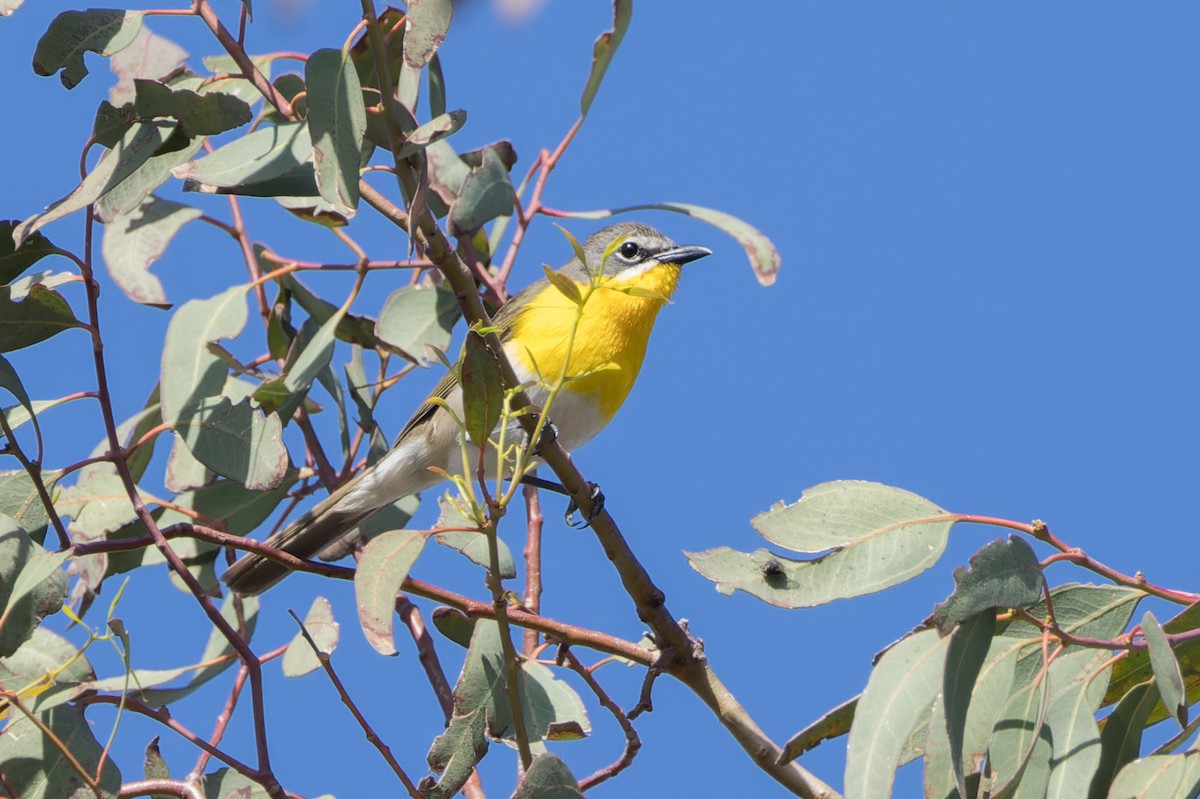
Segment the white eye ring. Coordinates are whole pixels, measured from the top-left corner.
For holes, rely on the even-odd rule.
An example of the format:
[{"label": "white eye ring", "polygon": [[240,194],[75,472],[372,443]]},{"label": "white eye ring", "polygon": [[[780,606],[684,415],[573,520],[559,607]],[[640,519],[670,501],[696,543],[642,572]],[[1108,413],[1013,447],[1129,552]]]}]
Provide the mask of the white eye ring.
[{"label": "white eye ring", "polygon": [[642,248],[635,242],[631,241],[625,241],[618,249],[618,255],[623,259],[630,262],[637,261],[642,252]]}]

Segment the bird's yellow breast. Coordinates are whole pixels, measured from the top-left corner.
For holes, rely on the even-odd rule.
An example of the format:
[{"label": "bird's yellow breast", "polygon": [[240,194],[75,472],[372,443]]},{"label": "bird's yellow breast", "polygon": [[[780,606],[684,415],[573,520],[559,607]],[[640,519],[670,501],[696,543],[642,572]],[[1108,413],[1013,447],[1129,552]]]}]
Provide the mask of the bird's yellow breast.
[{"label": "bird's yellow breast", "polygon": [[[566,390],[588,396],[594,400],[605,424],[610,420],[627,397],[643,362],[649,336],[664,299],[628,294],[618,290],[632,286],[650,291],[669,300],[677,287],[681,266],[662,263],[634,276],[606,278],[587,300],[573,342],[566,374],[580,377],[568,384]],[[531,372],[537,371],[551,383],[562,373],[577,309],[576,303],[549,284],[530,300],[527,306],[514,320],[511,343],[515,345],[523,366]],[[587,285],[579,284],[581,295],[586,293]]]}]

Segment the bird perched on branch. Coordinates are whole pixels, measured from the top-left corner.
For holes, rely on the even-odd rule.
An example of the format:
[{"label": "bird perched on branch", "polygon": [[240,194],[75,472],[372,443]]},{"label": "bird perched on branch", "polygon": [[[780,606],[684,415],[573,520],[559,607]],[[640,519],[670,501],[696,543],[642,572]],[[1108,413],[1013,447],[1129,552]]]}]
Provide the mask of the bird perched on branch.
[{"label": "bird perched on branch", "polygon": [[[706,247],[677,245],[655,228],[636,223],[619,223],[595,233],[556,275],[535,282],[504,304],[492,320],[503,348],[530,400],[542,408],[550,392],[545,380],[563,374],[572,377],[557,392],[550,413],[560,444],[569,452],[584,444],[608,424],[627,397],[643,362],[649,337],[659,312],[676,290],[683,265],[712,253]],[[438,384],[400,432],[388,454],[334,491],[331,495],[265,542],[300,558],[310,558],[372,514],[403,497],[431,488],[443,479],[443,473],[462,473],[461,452],[463,405],[459,361]],[[244,595],[259,594],[289,574],[287,566],[257,554],[248,554],[232,565],[223,578],[232,589]]]}]

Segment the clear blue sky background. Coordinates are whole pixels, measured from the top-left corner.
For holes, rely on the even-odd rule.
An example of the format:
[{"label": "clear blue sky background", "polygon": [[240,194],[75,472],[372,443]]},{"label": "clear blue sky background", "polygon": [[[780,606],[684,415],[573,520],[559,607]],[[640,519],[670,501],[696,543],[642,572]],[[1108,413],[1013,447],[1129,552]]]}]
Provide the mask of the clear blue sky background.
[{"label": "clear blue sky background", "polygon": [[[1200,7],[1182,3],[926,4],[642,2],[585,127],[550,182],[545,202],[569,210],[666,200],[693,202],[741,215],[775,239],[784,261],[777,285],[761,288],[731,238],[682,216],[644,214],[678,240],[710,246],[716,255],[694,265],[657,329],[642,378],[616,423],[577,456],[678,615],[688,619],[721,677],[768,732],[781,742],[825,710],[863,688],[873,654],[918,622],[952,589],[951,570],[999,531],[959,526],[943,563],[921,578],[887,593],[808,611],[782,612],[741,595],[725,598],[687,566],[682,550],[760,546],[746,519],[827,479],[862,478],[910,489],[953,511],[1048,521],[1059,535],[1121,570],[1175,587],[1195,589],[1195,514],[1189,510],[1198,483],[1195,343],[1200,151]],[[573,123],[595,36],[612,22],[608,2],[557,2],[524,23],[503,22],[488,3],[461,5],[443,52],[451,107],[466,107],[470,120],[453,141],[461,151],[505,136],[518,148],[520,174]],[[102,59],[89,59],[93,74],[72,93],[29,69],[35,40],[61,5],[31,2],[0,24],[0,65],[7,122],[0,130],[0,216],[24,218],[75,185],[79,146],[111,78]],[[343,627],[336,663],[403,764],[418,774],[441,719],[407,642],[393,660],[371,654],[354,622],[352,587],[298,576],[267,596],[256,647],[266,651],[293,635],[286,607],[303,613],[317,592],[330,596]],[[645,746],[631,771],[595,796],[776,796],[784,791],[757,770],[692,694],[664,679],[639,727]],[[302,793],[351,797],[398,789],[321,676],[286,681],[270,666],[270,733],[283,783]],[[545,612],[635,640],[642,629],[593,537],[550,526]],[[162,572],[137,576],[118,612],[130,626],[137,666],[179,666],[199,654],[175,644],[207,627],[192,599],[162,586]],[[132,415],[153,386],[167,313],[133,305],[106,281],[102,309],[119,413]],[[260,2],[248,45],[257,52],[338,47],[357,17],[349,4]],[[155,269],[177,304],[245,279],[236,246],[211,229],[193,223]],[[54,362],[36,350],[13,358],[35,399],[93,387],[87,340],[73,332],[60,338]],[[345,260],[333,238],[292,221],[267,202],[249,203],[251,235],[300,258]],[[158,733],[177,776],[190,770],[195,754],[169,732],[127,717],[118,754],[128,777],[138,776],[141,746]],[[609,716],[592,704],[593,740],[554,747],[581,777],[618,756],[621,741]],[[513,278],[518,287],[570,254],[559,233],[544,221],[535,226]],[[94,408],[80,407],[46,419],[79,431],[51,442],[61,464],[78,458],[99,435]],[[414,574],[483,597],[479,575],[448,553],[428,552]],[[159,18],[149,24],[199,57],[216,50],[196,20]],[[405,245],[390,227],[368,218],[351,228],[375,258],[400,257]],[[229,677],[179,707],[177,716],[207,735]],[[390,436],[437,375],[431,370],[392,395],[382,419]],[[635,703],[641,673],[610,666],[599,673],[622,706]],[[840,786],[843,747],[840,741],[804,757],[803,764]],[[498,750],[485,763],[489,796],[509,795],[513,756]],[[241,707],[230,745],[252,760],[248,707]],[[47,230],[53,240],[78,247],[83,221],[78,215]],[[384,275],[359,308],[373,314],[392,285]],[[439,640],[452,680],[461,649]],[[1058,565],[1048,575],[1057,582],[1087,577]],[[916,795],[919,775],[908,774],[897,795]],[[581,238],[598,226],[574,223]],[[233,20],[236,2],[217,4]]]}]

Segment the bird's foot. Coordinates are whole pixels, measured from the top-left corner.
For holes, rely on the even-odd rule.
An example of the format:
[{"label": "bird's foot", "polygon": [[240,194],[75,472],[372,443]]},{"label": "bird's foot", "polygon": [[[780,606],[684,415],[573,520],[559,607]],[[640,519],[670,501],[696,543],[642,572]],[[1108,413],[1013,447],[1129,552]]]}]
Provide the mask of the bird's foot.
[{"label": "bird's foot", "polygon": [[605,497],[598,484],[589,481],[587,485],[592,506],[586,517],[576,521],[575,515],[579,508],[574,499],[570,500],[564,516],[564,522],[571,528],[582,530],[590,526],[592,522],[604,509]]},{"label": "bird's foot", "polygon": [[551,444],[558,440],[558,429],[551,420],[546,422],[533,446],[532,452],[535,457],[540,457],[542,453],[542,448]]}]

